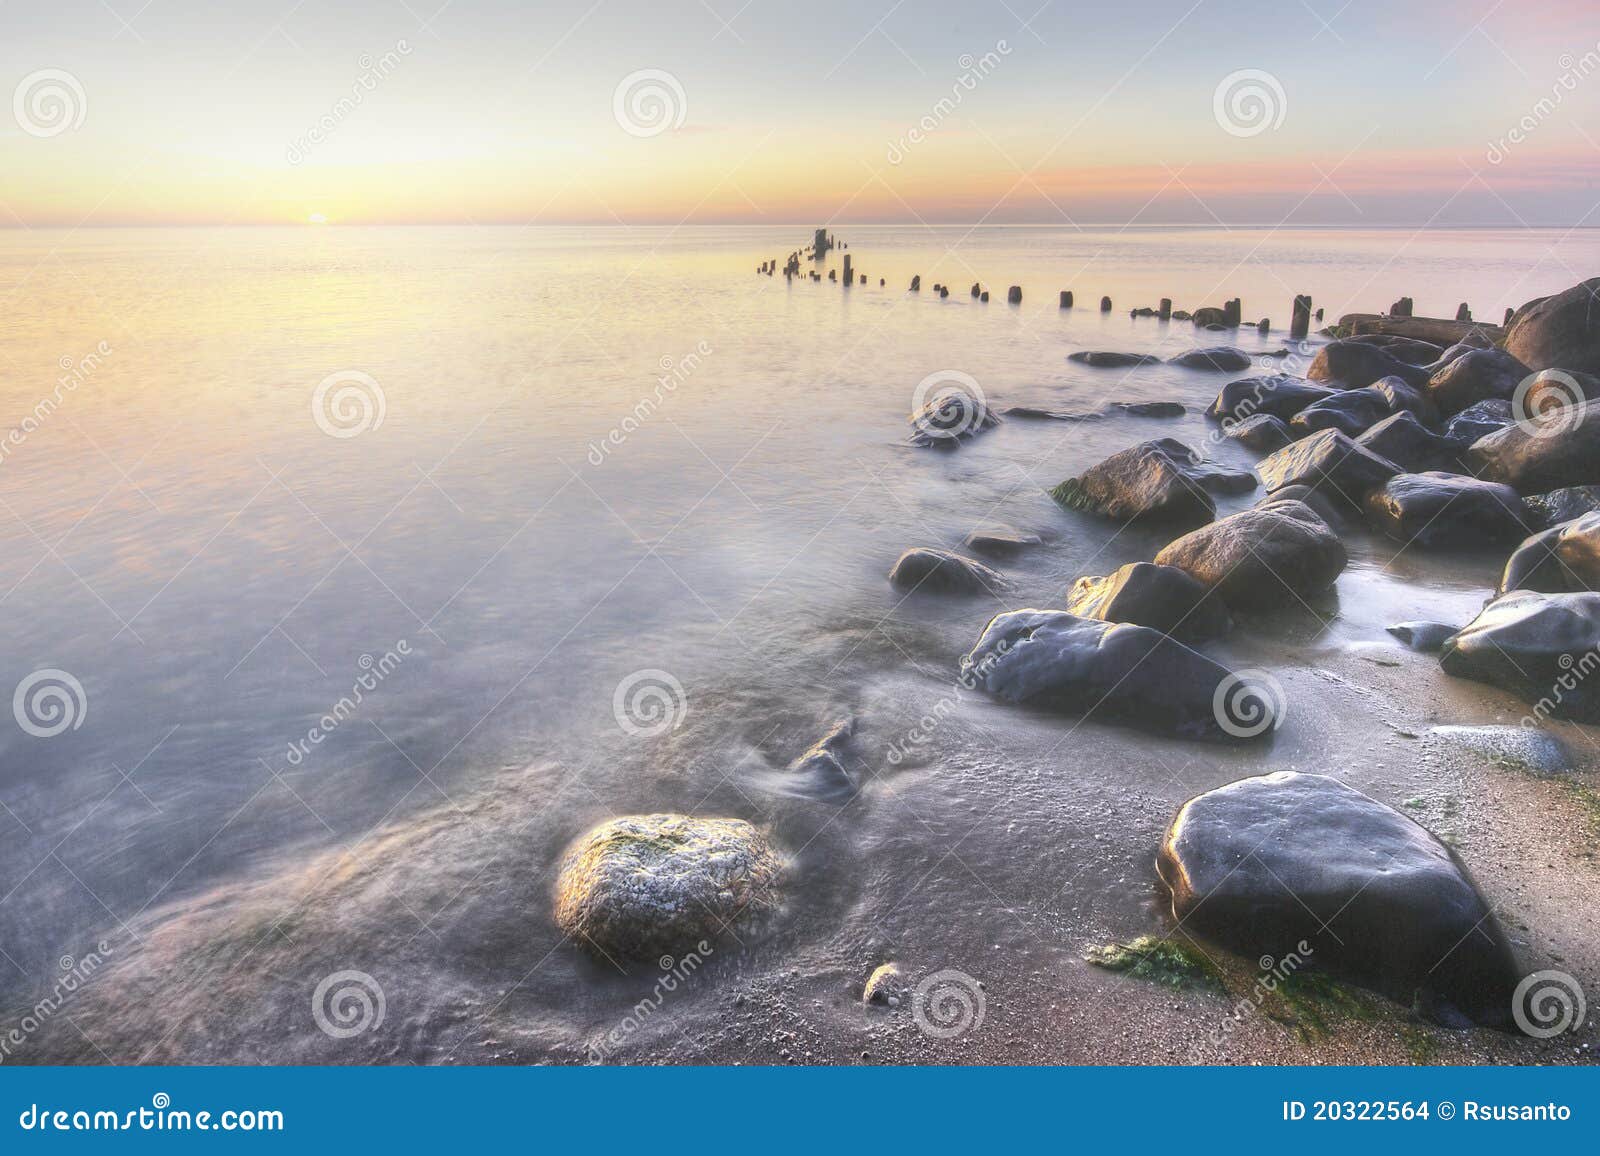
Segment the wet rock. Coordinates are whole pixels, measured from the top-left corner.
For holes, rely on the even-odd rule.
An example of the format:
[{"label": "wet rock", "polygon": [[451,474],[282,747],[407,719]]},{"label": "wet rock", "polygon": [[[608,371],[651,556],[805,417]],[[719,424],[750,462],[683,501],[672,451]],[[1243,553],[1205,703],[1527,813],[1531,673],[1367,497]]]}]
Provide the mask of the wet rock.
[{"label": "wet rock", "polygon": [[1010,557],[1025,548],[1042,542],[1040,535],[1024,531],[1006,524],[996,524],[972,530],[966,537],[963,544],[967,548],[992,557]]},{"label": "wet rock", "polygon": [[1495,599],[1469,624],[1445,644],[1439,663],[1446,674],[1495,685],[1534,705],[1532,717],[1568,718],[1584,722],[1600,722],[1600,678],[1590,677],[1600,665],[1600,593],[1547,594],[1517,590]]},{"label": "wet rock", "polygon": [[1443,429],[1444,436],[1468,446],[1482,437],[1511,425],[1514,420],[1511,403],[1505,400],[1493,399],[1477,403],[1447,419]]},{"label": "wet rock", "polygon": [[1530,590],[1548,593],[1582,592],[1600,589],[1600,512],[1595,512],[1540,532],[1526,539],[1510,557],[1503,572],[1497,592],[1502,594],[1513,590]]},{"label": "wet rock", "polygon": [[1354,389],[1341,392],[1310,405],[1295,415],[1289,424],[1297,436],[1305,436],[1327,429],[1334,429],[1354,438],[1393,412],[1391,405],[1382,394],[1371,389]]},{"label": "wet rock", "polygon": [[1142,354],[1108,351],[1080,351],[1068,355],[1067,360],[1097,368],[1121,368],[1160,364],[1162,359],[1158,356]]},{"label": "wet rock", "polygon": [[1451,745],[1486,756],[1492,761],[1517,765],[1539,774],[1563,774],[1573,769],[1573,761],[1567,748],[1557,737],[1535,727],[1519,726],[1434,726],[1427,734]]},{"label": "wet rock", "polygon": [[1245,493],[1256,485],[1253,474],[1222,468],[1173,438],[1142,443],[1111,456],[1078,476],[1060,483],[1050,494],[1060,504],[1118,520],[1147,519],[1192,524],[1211,520],[1216,509],[1210,492]]},{"label": "wet rock", "polygon": [[999,615],[989,623],[972,652],[963,659],[963,671],[974,685],[1004,700],[1089,716],[1096,721],[1120,723],[1163,734],[1228,739],[1255,738],[1269,732],[1276,719],[1270,704],[1263,705],[1265,721],[1258,730],[1225,729],[1219,719],[1233,720],[1215,705],[1243,684],[1224,667],[1158,630],[1131,624],[1113,624],[1058,611],[1022,610]]},{"label": "wet rock", "polygon": [[1499,349],[1471,350],[1432,374],[1426,386],[1426,393],[1441,415],[1454,415],[1484,400],[1511,400],[1519,384],[1533,372],[1516,358]]},{"label": "wet rock", "polygon": [[1220,596],[1234,610],[1249,610],[1305,599],[1331,586],[1347,564],[1347,554],[1337,535],[1307,504],[1297,501],[1273,501],[1226,517],[1174,540],[1156,555],[1157,564],[1177,567]]},{"label": "wet rock", "polygon": [[1441,470],[1454,472],[1461,471],[1465,445],[1425,428],[1411,412],[1401,411],[1396,413],[1373,426],[1356,439],[1357,445],[1412,473]]},{"label": "wet rock", "polygon": [[1238,781],[1188,800],[1174,818],[1160,849],[1158,869],[1172,896],[1172,912],[1187,929],[1250,957],[1302,954],[1315,966],[1382,992],[1407,1007],[1417,1003],[1448,1023],[1460,1016],[1491,1026],[1506,1026],[1519,974],[1511,948],[1467,870],[1449,847],[1405,815],[1330,777],[1279,772]]},{"label": "wet rock", "polygon": [[1272,491],[1256,502],[1257,507],[1269,505],[1282,501],[1298,501],[1308,506],[1333,530],[1341,532],[1356,525],[1364,525],[1364,515],[1358,517],[1358,512],[1318,490],[1304,484],[1295,484]]},{"label": "wet rock", "polygon": [[1333,395],[1336,391],[1287,374],[1276,374],[1235,380],[1224,386],[1206,412],[1207,417],[1225,424],[1241,422],[1259,414],[1275,416],[1286,422],[1306,406]]},{"label": "wet rock", "polygon": [[1347,340],[1372,345],[1379,348],[1392,357],[1412,365],[1425,366],[1438,360],[1444,350],[1439,345],[1413,338],[1390,334],[1365,334],[1352,337]]},{"label": "wet rock", "polygon": [[900,967],[894,963],[882,964],[872,972],[863,988],[862,999],[864,1003],[888,1006],[898,1006],[906,992],[906,986]]},{"label": "wet rock", "polygon": [[1190,369],[1220,371],[1239,371],[1247,368],[1252,364],[1249,355],[1239,349],[1232,347],[1220,346],[1192,350],[1170,359],[1169,364]]},{"label": "wet rock", "polygon": [[1135,416],[1155,418],[1170,418],[1186,416],[1187,410],[1181,403],[1162,401],[1150,402],[1113,402],[1108,406],[1108,410],[1126,413]]},{"label": "wet rock", "polygon": [[1386,631],[1411,649],[1424,653],[1436,653],[1441,649],[1445,641],[1460,629],[1455,626],[1432,622],[1417,621],[1403,623],[1387,627]]},{"label": "wet rock", "polygon": [[1525,502],[1530,514],[1541,528],[1548,528],[1600,509],[1600,485],[1561,488],[1547,493],[1526,497]]},{"label": "wet rock", "polygon": [[1530,301],[1517,310],[1508,326],[1504,341],[1505,350],[1535,370],[1553,369],[1600,374],[1600,278],[1592,278],[1555,295]]},{"label": "wet rock", "polygon": [[1121,567],[1108,577],[1081,576],[1069,591],[1066,610],[1079,617],[1146,626],[1185,641],[1197,642],[1225,635],[1232,627],[1232,618],[1221,599],[1182,569],[1145,562],[1134,562]]},{"label": "wet rock", "polygon": [[1267,414],[1258,414],[1236,424],[1225,423],[1225,435],[1258,452],[1271,452],[1289,445],[1294,439],[1289,427],[1280,418]]},{"label": "wet rock", "polygon": [[637,958],[675,951],[720,938],[725,927],[774,905],[781,866],[779,857],[759,830],[743,820],[692,817],[679,814],[621,816],[598,826],[580,838],[565,854],[557,879],[555,917],[560,929],[579,943],[614,959]]},{"label": "wet rock", "polygon": [[1511,487],[1456,474],[1436,472],[1398,474],[1367,498],[1366,510],[1371,526],[1399,542],[1426,548],[1473,547],[1518,540],[1528,533],[1521,497]]},{"label": "wet rock", "polygon": [[1296,484],[1311,486],[1327,496],[1359,509],[1367,496],[1401,471],[1395,464],[1363,447],[1338,430],[1324,430],[1274,453],[1259,463],[1258,470],[1263,483],[1272,491]]},{"label": "wet rock", "polygon": [[1363,388],[1392,375],[1418,388],[1425,385],[1429,376],[1425,369],[1409,364],[1389,355],[1384,349],[1368,344],[1349,340],[1333,341],[1317,351],[1306,376],[1313,381],[1337,382],[1349,389]]},{"label": "wet rock", "polygon": [[1196,327],[1210,329],[1222,329],[1227,327],[1228,314],[1225,309],[1214,307],[1203,307],[1194,311],[1189,318]]},{"label": "wet rock", "polygon": [[855,794],[856,785],[843,761],[854,730],[854,719],[846,719],[837,723],[820,739],[790,763],[784,776],[789,793],[804,797],[819,798],[835,802],[850,798]]},{"label": "wet rock", "polygon": [[900,556],[889,573],[889,582],[899,589],[944,594],[972,594],[998,590],[1005,584],[1000,574],[978,561],[947,550],[923,547],[908,549]]},{"label": "wet rock", "polygon": [[912,443],[917,446],[949,449],[999,424],[1000,419],[990,409],[983,399],[962,390],[938,394],[910,417]]},{"label": "wet rock", "polygon": [[1531,423],[1510,425],[1473,443],[1468,452],[1468,463],[1479,476],[1511,485],[1521,493],[1530,494],[1566,487],[1600,484],[1600,406],[1593,406],[1583,413],[1580,420],[1556,426],[1538,426]]},{"label": "wet rock", "polygon": [[1391,412],[1407,412],[1413,415],[1419,423],[1429,427],[1437,426],[1441,418],[1436,406],[1424,390],[1412,386],[1398,378],[1388,377],[1367,388],[1376,392],[1385,400]]},{"label": "wet rock", "polygon": [[1015,406],[1005,410],[1006,416],[1037,420],[1051,420],[1077,422],[1096,421],[1121,413],[1133,416],[1155,418],[1183,417],[1187,412],[1183,404],[1172,402],[1112,402],[1099,410],[1083,412],[1071,412],[1053,411],[1035,407]]}]

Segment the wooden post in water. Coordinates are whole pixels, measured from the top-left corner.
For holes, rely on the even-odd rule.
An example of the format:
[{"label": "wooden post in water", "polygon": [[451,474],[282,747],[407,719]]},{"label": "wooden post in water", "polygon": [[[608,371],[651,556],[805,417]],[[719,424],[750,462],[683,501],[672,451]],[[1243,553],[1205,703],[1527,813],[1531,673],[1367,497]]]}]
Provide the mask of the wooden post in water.
[{"label": "wooden post in water", "polygon": [[1514,308],[1508,307],[1505,312],[1503,324],[1505,327],[1510,325],[1515,312]]},{"label": "wooden post in water", "polygon": [[1235,298],[1226,302],[1224,306],[1224,324],[1231,329],[1240,327],[1242,320],[1242,304],[1240,299]]},{"label": "wooden post in water", "polygon": [[1264,336],[1268,334],[1270,330],[1270,323],[1269,319],[1263,318],[1258,322],[1258,332]]},{"label": "wooden post in water", "polygon": [[847,288],[854,283],[854,277],[852,267],[852,258],[850,254],[846,253],[843,263],[843,283]]},{"label": "wooden post in water", "polygon": [[1113,307],[1112,300],[1109,296],[1103,296],[1100,305],[1100,311],[1103,313],[1111,311]]},{"label": "wooden post in water", "polygon": [[1312,300],[1309,295],[1296,295],[1294,299],[1290,332],[1290,337],[1296,339],[1305,338],[1309,331]]},{"label": "wooden post in water", "polygon": [[1467,303],[1464,302],[1459,305],[1456,315],[1457,322],[1472,322],[1472,315]]},{"label": "wooden post in water", "polygon": [[1160,320],[1165,321],[1170,320],[1172,309],[1172,302],[1170,298],[1161,298],[1159,305],[1158,315]]},{"label": "wooden post in water", "polygon": [[1072,309],[1074,300],[1072,291],[1068,290],[1064,290],[1060,292],[1060,308],[1065,309]]},{"label": "wooden post in water", "polygon": [[1012,285],[1008,291],[1008,303],[1015,305],[1021,303],[1022,299],[1022,291],[1021,287],[1017,285]]},{"label": "wooden post in water", "polygon": [[920,275],[914,275],[910,284],[910,291],[915,292],[920,290]]},{"label": "wooden post in water", "polygon": [[981,292],[980,299],[981,303],[987,303],[990,298],[990,293],[986,290]]}]

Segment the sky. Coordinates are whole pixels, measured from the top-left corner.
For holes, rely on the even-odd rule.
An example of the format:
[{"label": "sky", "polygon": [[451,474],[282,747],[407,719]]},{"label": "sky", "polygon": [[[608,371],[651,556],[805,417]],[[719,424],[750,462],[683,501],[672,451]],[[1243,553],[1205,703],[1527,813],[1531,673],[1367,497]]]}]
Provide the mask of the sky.
[{"label": "sky", "polygon": [[0,225],[493,223],[546,224],[880,223],[1241,224],[1600,224],[1600,8],[1593,0],[1421,0],[1103,0],[1090,4],[1065,0],[563,0],[3,0],[0,12],[0,174]]}]

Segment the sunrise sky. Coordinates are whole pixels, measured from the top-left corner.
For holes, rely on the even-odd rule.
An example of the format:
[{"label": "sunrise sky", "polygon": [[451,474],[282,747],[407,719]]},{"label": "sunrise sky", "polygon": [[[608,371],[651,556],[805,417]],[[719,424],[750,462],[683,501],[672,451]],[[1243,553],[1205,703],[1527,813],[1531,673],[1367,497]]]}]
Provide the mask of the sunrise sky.
[{"label": "sunrise sky", "polygon": [[[1533,4],[1375,0],[1140,0],[1138,4],[1027,0],[566,0],[347,0],[341,3],[283,0],[33,0],[0,6],[0,88],[14,97],[0,113],[0,225],[267,223],[702,223],[879,222],[1600,224],[1600,7],[1591,0],[1546,0]],[[1248,70],[1269,104],[1265,123],[1242,123],[1214,99],[1225,77]],[[666,122],[648,123],[617,98],[624,78],[649,70],[640,83],[665,95]]]}]

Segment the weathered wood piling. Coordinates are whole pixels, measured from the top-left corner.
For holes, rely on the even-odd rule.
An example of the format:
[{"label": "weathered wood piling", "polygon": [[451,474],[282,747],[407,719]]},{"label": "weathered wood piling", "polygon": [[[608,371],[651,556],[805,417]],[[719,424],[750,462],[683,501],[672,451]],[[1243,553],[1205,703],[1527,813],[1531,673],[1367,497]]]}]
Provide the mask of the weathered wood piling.
[{"label": "weathered wood piling", "polygon": [[1105,313],[1109,312],[1113,309],[1112,299],[1108,296],[1103,296],[1100,305],[1100,312]]},{"label": "weathered wood piling", "polygon": [[1060,308],[1066,309],[1072,308],[1074,299],[1072,291],[1068,290],[1064,290],[1060,292]]},{"label": "weathered wood piling", "polygon": [[1020,286],[1016,285],[1011,285],[1008,290],[1008,303],[1014,305],[1022,303],[1022,290]]},{"label": "weathered wood piling", "polygon": [[1298,339],[1308,336],[1311,316],[1312,300],[1309,295],[1296,295],[1294,299],[1290,333],[1291,338]]},{"label": "weathered wood piling", "polygon": [[1162,298],[1159,303],[1158,316],[1161,321],[1169,321],[1172,313],[1172,302],[1170,298]]}]

